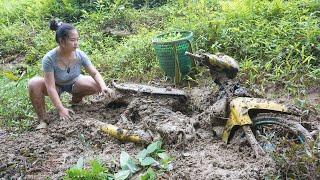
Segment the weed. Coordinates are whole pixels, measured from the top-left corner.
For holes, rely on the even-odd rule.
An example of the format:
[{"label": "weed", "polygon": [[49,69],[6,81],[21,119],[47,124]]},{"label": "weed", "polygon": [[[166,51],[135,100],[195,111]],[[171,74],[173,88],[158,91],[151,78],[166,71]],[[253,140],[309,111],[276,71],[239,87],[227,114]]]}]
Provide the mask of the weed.
[{"label": "weed", "polygon": [[[137,173],[141,174],[140,175],[140,179],[145,180],[155,180],[157,176],[157,172],[171,171],[172,167],[171,161],[172,159],[161,147],[162,144],[160,140],[151,144],[145,149],[138,153],[137,158],[132,157],[126,152],[122,151],[120,155],[120,170],[113,174],[109,172],[107,168],[102,165],[102,163],[97,160],[90,161],[90,168],[84,168],[84,161],[83,156],[79,158],[75,166],[66,171],[66,175],[63,179],[108,179],[123,180],[127,179]],[[156,167],[157,171],[154,169]]]},{"label": "weed", "polygon": [[81,180],[90,180],[88,179],[97,180],[104,180],[113,179],[111,174],[109,173],[107,168],[102,165],[102,163],[97,160],[94,160],[90,161],[90,168],[84,168],[84,158],[82,157],[80,157],[77,162],[76,166],[73,167],[66,171],[66,176],[63,178],[66,180],[72,180],[76,179]]},{"label": "weed", "polygon": [[[311,147],[310,149],[306,149],[306,145],[304,144],[298,144],[292,143],[290,148],[285,151],[283,149],[279,149],[272,154],[272,156],[276,163],[278,167],[278,175],[270,175],[269,178],[273,179],[277,178],[290,179],[320,179],[320,168],[319,139],[319,135],[316,141],[311,142],[307,146]],[[287,142],[282,142],[285,143]]]},{"label": "weed", "polygon": [[29,101],[27,93],[26,84],[27,83],[26,79],[16,82],[0,76],[0,84],[4,84],[0,89],[0,105],[1,103],[0,110],[0,116],[2,120],[1,122],[1,126],[5,126],[10,129],[14,131],[22,131],[30,128],[30,126],[32,123],[31,119],[34,118],[31,104]]},{"label": "weed", "polygon": [[142,179],[147,178],[154,179],[156,178],[156,174],[153,168],[154,167],[156,167],[160,172],[163,171],[168,171],[172,169],[172,165],[171,162],[172,158],[166,153],[165,153],[163,149],[161,149],[161,141],[158,141],[151,144],[145,149],[139,152],[135,159],[125,152],[121,152],[120,158],[120,162],[121,170],[114,175],[116,180],[117,179],[125,179],[131,176],[137,172],[142,168],[142,172],[146,172],[139,177]]}]

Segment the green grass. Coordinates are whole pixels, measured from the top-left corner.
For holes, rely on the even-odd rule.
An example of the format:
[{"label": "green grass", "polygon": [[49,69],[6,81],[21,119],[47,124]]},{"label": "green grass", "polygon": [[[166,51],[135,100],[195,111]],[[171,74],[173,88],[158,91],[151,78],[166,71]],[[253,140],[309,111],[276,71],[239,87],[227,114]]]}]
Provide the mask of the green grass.
[{"label": "green grass", "polygon": [[100,180],[104,180],[113,179],[111,174],[109,172],[108,174],[108,169],[105,167],[103,165],[99,160],[94,160],[90,161],[90,168],[86,169],[84,169],[84,160],[81,156],[78,161],[76,166],[71,168],[66,171],[66,176],[62,179],[68,180],[72,180],[76,179],[80,180],[81,179],[86,180],[91,179]]},{"label": "green grass", "polygon": [[1,96],[0,99],[0,119],[4,119],[1,122],[1,126],[5,126],[10,129],[14,131],[21,131],[25,130],[29,128],[32,122],[34,116],[32,110],[31,104],[29,101],[27,93],[26,84],[27,79],[24,79],[19,82],[14,82],[0,76],[0,82],[1,86],[0,91]]}]

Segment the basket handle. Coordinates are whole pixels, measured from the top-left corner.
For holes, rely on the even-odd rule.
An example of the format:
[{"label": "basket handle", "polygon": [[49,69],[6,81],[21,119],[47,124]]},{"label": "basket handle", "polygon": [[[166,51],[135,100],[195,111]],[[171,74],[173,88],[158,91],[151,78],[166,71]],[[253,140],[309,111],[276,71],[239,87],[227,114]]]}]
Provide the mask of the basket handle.
[{"label": "basket handle", "polygon": [[[193,50],[191,42],[189,39],[186,39],[187,42],[189,46],[189,52],[193,53]],[[195,67],[196,65],[195,61],[192,57],[191,59],[192,63],[192,67]]]},{"label": "basket handle", "polygon": [[181,80],[181,76],[180,65],[178,55],[177,49],[176,45],[177,47],[176,43],[174,43],[175,61],[175,72],[174,83],[177,84],[175,85],[180,84]]}]

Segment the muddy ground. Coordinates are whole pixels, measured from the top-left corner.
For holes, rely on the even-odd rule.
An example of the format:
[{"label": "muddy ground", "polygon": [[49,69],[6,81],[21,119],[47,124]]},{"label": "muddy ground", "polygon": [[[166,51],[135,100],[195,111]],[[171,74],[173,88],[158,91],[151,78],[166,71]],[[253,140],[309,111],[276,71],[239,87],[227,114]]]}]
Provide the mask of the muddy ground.
[{"label": "muddy ground", "polygon": [[119,166],[119,159],[121,151],[125,151],[132,155],[137,155],[146,145],[139,145],[129,142],[122,142],[105,134],[98,129],[93,122],[100,121],[116,125],[120,127],[134,131],[139,130],[149,132],[146,139],[154,141],[162,137],[165,149],[173,158],[173,170],[167,172],[160,175],[159,179],[260,179],[269,174],[274,174],[277,170],[274,162],[268,156],[255,158],[249,144],[244,141],[233,141],[229,144],[223,143],[220,137],[222,127],[216,127],[212,131],[212,120],[202,112],[216,101],[217,88],[210,86],[205,86],[186,90],[190,96],[186,99],[180,97],[148,95],[121,92],[122,97],[114,103],[109,103],[96,97],[92,97],[83,104],[71,107],[75,112],[71,120],[60,121],[56,112],[49,112],[50,122],[47,130],[32,130],[19,134],[8,132],[0,129],[0,176],[4,179],[43,179],[47,177],[54,179],[58,179],[64,176],[66,170],[75,165],[79,158],[83,157],[87,160],[99,158],[112,170],[117,170]]}]

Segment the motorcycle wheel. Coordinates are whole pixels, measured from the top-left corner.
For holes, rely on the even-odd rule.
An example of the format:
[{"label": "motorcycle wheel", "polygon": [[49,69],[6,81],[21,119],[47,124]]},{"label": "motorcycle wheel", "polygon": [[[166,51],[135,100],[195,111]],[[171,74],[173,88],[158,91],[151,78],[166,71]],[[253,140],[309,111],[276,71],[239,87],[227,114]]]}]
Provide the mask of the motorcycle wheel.
[{"label": "motorcycle wheel", "polygon": [[253,133],[254,133],[257,140],[261,147],[267,152],[284,152],[290,149],[294,145],[302,145],[309,141],[311,137],[309,133],[299,122],[299,118],[295,116],[288,115],[275,113],[261,113],[252,118],[253,125],[252,128]]}]

